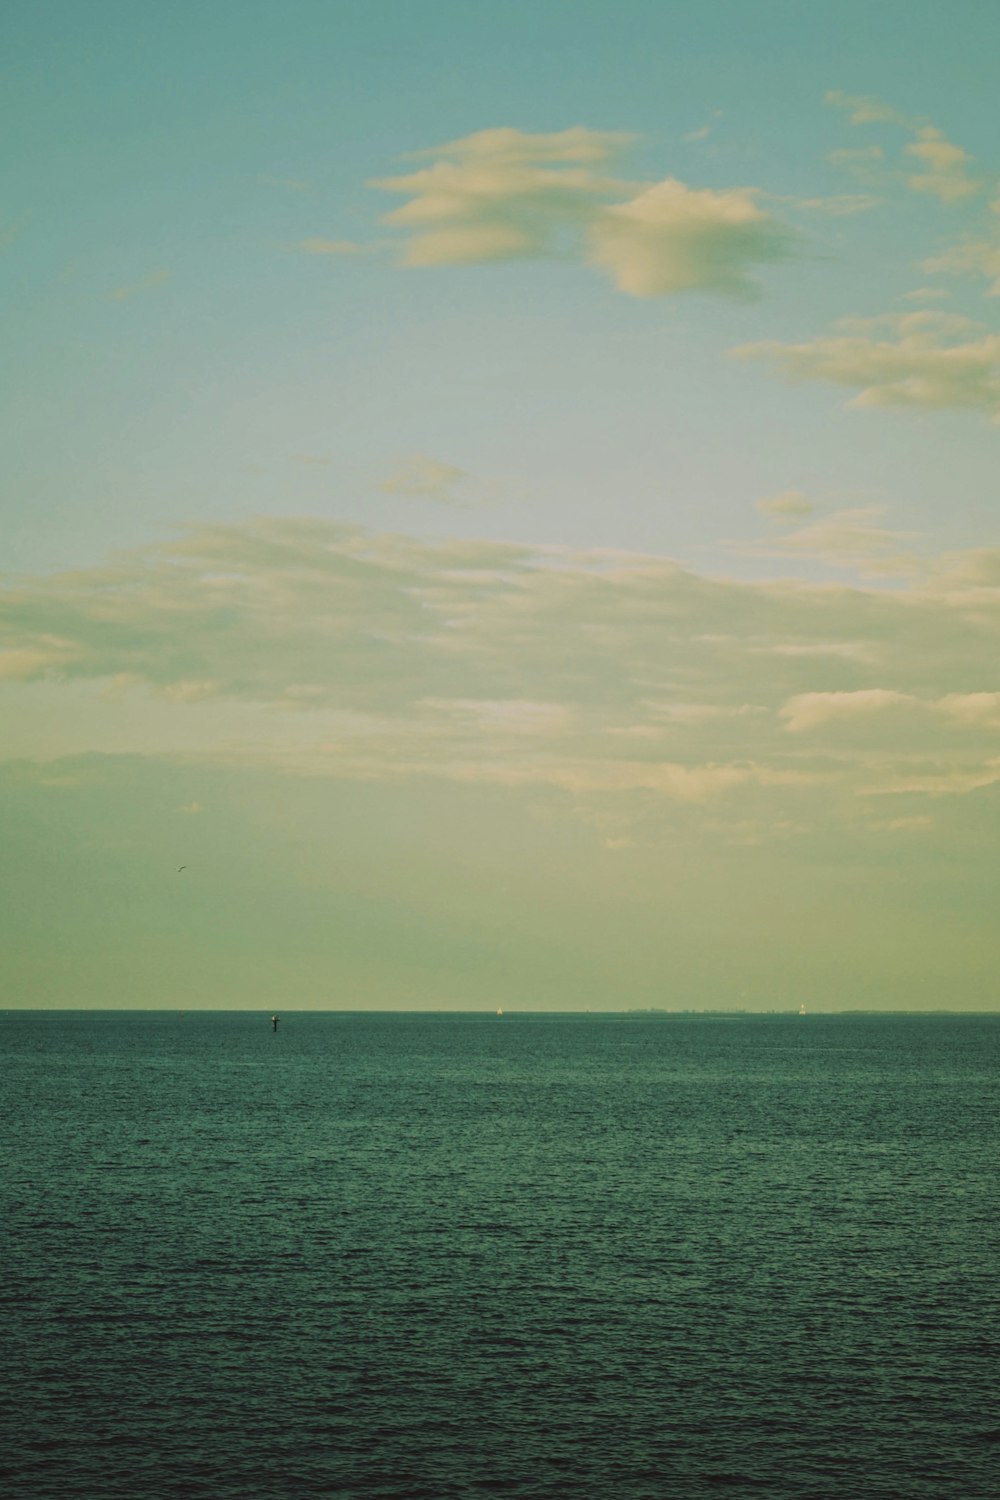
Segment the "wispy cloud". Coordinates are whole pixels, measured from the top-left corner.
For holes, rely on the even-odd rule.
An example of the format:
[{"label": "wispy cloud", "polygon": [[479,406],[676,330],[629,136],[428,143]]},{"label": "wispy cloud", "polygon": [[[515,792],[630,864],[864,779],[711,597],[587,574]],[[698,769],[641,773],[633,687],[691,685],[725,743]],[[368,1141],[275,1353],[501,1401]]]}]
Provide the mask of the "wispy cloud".
[{"label": "wispy cloud", "polygon": [[902,126],[906,128],[914,128],[918,124],[891,105],[874,96],[852,95],[840,90],[831,90],[826,93],[825,102],[844,111],[852,125],[883,124],[890,124]]},{"label": "wispy cloud", "polygon": [[787,379],[794,381],[822,381],[857,390],[851,405],[859,407],[891,407],[932,410],[960,409],[986,412],[996,421],[1000,416],[1000,337],[966,319],[930,311],[886,315],[873,319],[842,319],[833,334],[797,344],[765,341],[732,349],[735,358],[772,360]]},{"label": "wispy cloud", "polygon": [[851,691],[806,693],[790,699],[779,712],[790,733],[803,733],[828,728],[831,724],[856,726],[864,724],[871,728],[875,720],[883,720],[890,715],[907,721],[918,733],[921,720],[955,728],[1000,728],[1000,693],[990,692],[947,694],[935,699],[890,689],[871,688]]},{"label": "wispy cloud", "polygon": [[950,295],[948,291],[942,288],[924,286],[924,287],[915,288],[908,292],[904,293],[901,300],[910,301],[917,303],[929,303],[937,301],[946,300]]},{"label": "wispy cloud", "polygon": [[136,282],[118,287],[108,294],[111,300],[122,301],[128,300],[141,293],[160,288],[168,282],[171,274],[167,269],[157,268],[146,275]]},{"label": "wispy cloud", "polygon": [[372,186],[409,200],[385,216],[386,224],[408,232],[401,259],[410,266],[455,265],[554,254],[562,232],[587,223],[599,203],[628,189],[607,170],[633,138],[627,134],[576,128],[550,134],[531,134],[508,128],[485,130],[419,155],[434,158],[432,164],[403,175],[375,180]]},{"label": "wispy cloud", "polygon": [[990,204],[989,223],[985,234],[967,236],[940,254],[923,262],[924,269],[931,272],[959,275],[977,275],[989,282],[988,295],[992,297],[1000,296],[1000,197]]},{"label": "wispy cloud", "polygon": [[[866,577],[889,578],[915,575],[927,566],[912,549],[915,534],[888,529],[882,523],[884,512],[880,506],[838,510],[795,529],[759,542],[741,544],[737,549],[745,555],[772,557],[795,557],[818,561],[834,567],[856,570]],[[787,497],[778,496],[770,504],[763,502],[758,508],[772,520],[792,521],[813,512],[814,508],[806,502],[804,510],[791,508],[804,498],[791,491]],[[774,505],[788,502],[786,510],[775,510]]]},{"label": "wispy cloud", "polygon": [[921,169],[908,177],[908,184],[915,191],[929,193],[944,202],[954,202],[983,191],[983,182],[969,175],[970,156],[961,148],[948,141],[940,131],[930,125],[920,128],[917,140],[906,146],[906,153],[917,160]]},{"label": "wispy cloud", "polygon": [[478,488],[471,474],[459,467],[424,454],[414,454],[402,460],[381,486],[384,492],[434,501],[444,505],[462,507],[475,503]]},{"label": "wispy cloud", "polygon": [[[956,795],[995,780],[1000,644],[1000,554],[977,553],[929,565],[895,590],[796,583],[749,584],[701,577],[664,558],[462,541],[431,544],[314,520],[197,528],[179,543],[117,558],[104,567],[24,581],[0,591],[0,669],[9,695],[46,682],[114,690],[91,720],[94,749],[112,748],[119,732],[133,751],[145,717],[128,706],[140,694],[153,703],[146,754],[162,754],[166,714],[174,753],[188,730],[202,757],[340,778],[435,780],[557,790],[589,806],[597,799],[623,799],[618,824],[630,824],[636,794],[738,823],[811,827],[854,799],[901,790]],[[880,565],[900,542],[867,513],[840,513],[780,539],[788,556],[840,555]]]},{"label": "wispy cloud", "polygon": [[879,196],[869,193],[857,193],[853,194],[839,194],[822,197],[797,199],[792,200],[798,208],[833,218],[853,217],[870,211],[880,206],[883,200]]},{"label": "wispy cloud", "polygon": [[15,243],[26,229],[31,219],[31,214],[27,213],[15,221],[0,222],[0,250],[8,248]]},{"label": "wispy cloud", "polygon": [[286,191],[297,193],[302,193],[310,190],[311,185],[307,180],[299,178],[270,174],[260,174],[257,179],[262,185],[280,188]]},{"label": "wispy cloud", "polygon": [[[971,172],[972,158],[963,148],[948,140],[943,131],[927,120],[907,116],[882,100],[868,96],[854,96],[835,90],[826,94],[826,102],[844,111],[853,126],[888,125],[904,128],[913,138],[904,146],[905,168],[900,175],[908,187],[915,192],[932,195],[945,203],[954,203],[982,192],[986,181]],[[873,144],[862,148],[845,149],[831,152],[827,159],[867,181],[878,180],[885,158],[882,146]]]},{"label": "wispy cloud", "polygon": [[790,489],[762,499],[756,503],[758,511],[773,521],[780,524],[788,524],[813,513],[816,508],[802,491]]},{"label": "wispy cloud", "polygon": [[713,133],[723,114],[722,110],[716,109],[711,112],[710,118],[703,124],[684,133],[682,139],[686,144],[698,144],[708,139]]},{"label": "wispy cloud", "polygon": [[815,692],[798,695],[788,701],[779,712],[790,733],[803,733],[846,721],[854,723],[912,706],[918,701],[911,695],[890,689],[869,688],[851,691],[829,692]]},{"label": "wispy cloud", "polygon": [[831,164],[845,169],[865,180],[869,180],[881,167],[885,159],[885,151],[880,145],[871,144],[863,147],[837,149],[828,153],[827,159]]},{"label": "wispy cloud", "polygon": [[304,254],[312,256],[353,256],[371,253],[373,247],[349,240],[312,237],[298,242],[295,248]]}]

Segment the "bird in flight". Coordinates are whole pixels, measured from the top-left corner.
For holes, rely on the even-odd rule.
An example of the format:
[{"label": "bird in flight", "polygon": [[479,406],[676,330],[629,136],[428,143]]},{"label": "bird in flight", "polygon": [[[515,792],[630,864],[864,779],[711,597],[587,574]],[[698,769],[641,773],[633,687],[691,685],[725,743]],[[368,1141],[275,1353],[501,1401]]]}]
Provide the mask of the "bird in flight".
[{"label": "bird in flight", "polygon": [[187,868],[186,864],[179,867],[177,872],[179,873]]}]

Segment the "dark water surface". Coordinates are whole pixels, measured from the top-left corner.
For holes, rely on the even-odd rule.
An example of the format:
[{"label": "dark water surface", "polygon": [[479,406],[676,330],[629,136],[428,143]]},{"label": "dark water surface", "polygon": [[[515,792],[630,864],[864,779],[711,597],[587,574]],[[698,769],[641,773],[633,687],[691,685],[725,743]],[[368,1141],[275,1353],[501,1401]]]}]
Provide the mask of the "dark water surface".
[{"label": "dark water surface", "polygon": [[995,1500],[1000,1491],[1000,1107],[1000,1016],[689,1017],[288,1014],[274,1036],[267,1017],[241,1014],[8,1013],[0,1019],[4,1047],[3,1416],[0,1487],[15,1500],[181,1497],[582,1497],[841,1497],[845,1500]]}]

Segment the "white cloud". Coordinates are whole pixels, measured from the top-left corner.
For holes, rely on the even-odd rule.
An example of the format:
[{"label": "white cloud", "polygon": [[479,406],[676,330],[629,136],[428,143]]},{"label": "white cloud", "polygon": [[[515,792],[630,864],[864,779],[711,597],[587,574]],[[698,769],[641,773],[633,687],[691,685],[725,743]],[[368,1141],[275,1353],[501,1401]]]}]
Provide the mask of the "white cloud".
[{"label": "white cloud", "polygon": [[937,706],[940,711],[956,722],[963,725],[1000,728],[1000,692],[976,692],[978,693],[949,694],[939,700]]},{"label": "white cloud", "polygon": [[610,274],[620,290],[634,296],[649,297],[688,291],[703,291],[744,299],[756,296],[759,292],[749,273],[754,268],[789,256],[795,236],[757,206],[753,189],[725,191],[693,190],[674,179],[668,179],[644,191],[629,202],[611,207],[594,220],[590,230],[591,260]]},{"label": "white cloud", "polygon": [[[909,728],[920,733],[920,720],[952,730],[995,730],[1000,727],[1000,692],[950,693],[935,699],[891,689],[871,688],[862,690],[806,693],[791,698],[779,711],[788,731],[797,734],[838,724],[855,726],[866,723],[870,726],[890,715],[907,722]],[[922,741],[927,746],[927,730],[924,726]]]},{"label": "white cloud", "polygon": [[499,127],[482,130],[439,146],[411,153],[413,159],[425,158],[452,157],[462,161],[509,165],[519,167],[528,163],[580,165],[605,163],[637,139],[632,133],[602,131],[576,126],[557,132],[532,134],[510,127]]},{"label": "white cloud", "polygon": [[736,358],[770,358],[787,378],[794,381],[819,380],[858,390],[851,404],[860,407],[893,407],[934,410],[957,409],[985,411],[995,420],[1000,418],[1000,337],[969,321],[934,312],[926,311],[861,320],[841,320],[834,334],[795,345],[769,341],[740,347],[731,351]]},{"label": "white cloud", "polygon": [[885,160],[885,152],[881,146],[871,144],[865,147],[841,148],[827,153],[827,159],[832,165],[844,167],[863,175],[867,174],[872,168],[880,165]]},{"label": "white cloud", "polygon": [[420,155],[434,158],[432,164],[405,175],[377,180],[374,187],[404,196],[409,200],[385,216],[386,223],[407,233],[401,259],[409,266],[456,265],[552,256],[583,260],[606,272],[621,291],[640,298],[696,290],[744,299],[757,293],[750,271],[791,254],[796,236],[761,208],[751,187],[719,191],[693,189],[672,177],[655,184],[627,183],[611,173],[612,164],[632,138],[625,134],[577,129],[534,135],[510,129],[484,131]]},{"label": "white cloud", "polygon": [[856,125],[887,123],[911,128],[914,122],[886,102],[874,96],[852,95],[839,90],[831,90],[826,93],[825,102],[845,112],[851,124]]},{"label": "white cloud", "polygon": [[971,238],[953,246],[943,253],[924,262],[924,270],[954,274],[976,274],[991,282],[987,293],[992,297],[1000,296],[1000,240]]},{"label": "white cloud", "polygon": [[908,178],[909,186],[915,191],[929,193],[945,202],[954,202],[982,191],[982,183],[969,176],[968,169],[971,158],[963,149],[948,141],[940,131],[932,126],[924,126],[919,130],[917,140],[906,146],[906,153],[917,159],[923,169]]},{"label": "white cloud", "polygon": [[13,644],[0,648],[0,680],[29,681],[50,675],[59,676],[72,669],[72,664],[78,653],[78,644],[72,640],[53,635],[43,630],[36,633],[32,632],[31,643],[27,645]]},{"label": "white cloud", "polygon": [[0,250],[5,249],[14,244],[28,226],[32,216],[30,212],[17,220],[0,223]]},{"label": "white cloud", "polygon": [[381,486],[384,492],[432,500],[449,506],[462,506],[473,502],[472,479],[468,472],[458,467],[423,454],[415,454],[403,459]]},{"label": "white cloud", "polygon": [[869,211],[881,205],[883,199],[870,193],[859,194],[842,194],[816,198],[798,199],[793,200],[797,207],[831,217],[852,217]]},{"label": "white cloud", "polygon": [[700,143],[710,137],[723,116],[723,112],[718,108],[711,112],[711,118],[701,126],[684,133],[681,138],[685,143],[692,144]]},{"label": "white cloud", "polygon": [[260,174],[257,179],[262,185],[276,187],[291,192],[300,193],[309,191],[311,186],[308,180],[271,174]]},{"label": "white cloud", "polygon": [[[920,170],[903,172],[903,181],[915,192],[929,194],[946,203],[953,203],[982,192],[984,182],[970,174],[971,157],[964,149],[949,141],[940,129],[927,121],[908,117],[883,101],[869,96],[852,96],[837,90],[826,94],[826,102],[845,111],[852,125],[889,124],[905,128],[914,137],[904,148],[905,156],[914,160]],[[841,150],[830,153],[828,158],[833,164],[845,167],[870,182],[885,158],[881,147],[873,145],[865,148]]]},{"label": "white cloud", "polygon": [[959,275],[971,274],[981,276],[989,282],[988,295],[992,297],[1000,296],[1000,198],[990,205],[991,212],[989,230],[985,235],[968,237],[951,246],[941,254],[924,262],[924,269],[928,271]]},{"label": "white cloud", "polygon": [[305,254],[312,256],[351,256],[364,254],[370,252],[371,247],[347,240],[312,237],[298,242],[295,248]]},{"label": "white cloud", "polygon": [[800,733],[816,729],[838,721],[866,719],[915,704],[917,700],[911,696],[894,690],[872,688],[854,691],[805,693],[792,698],[781,708],[780,715],[791,733]]},{"label": "white cloud", "polygon": [[759,512],[778,523],[785,524],[813,513],[816,508],[802,491],[790,489],[757,501],[757,508]]},{"label": "white cloud", "polygon": [[471,728],[504,735],[548,737],[556,732],[564,732],[571,726],[571,715],[562,704],[518,699],[491,700],[475,699],[445,699],[426,699],[422,706]]},{"label": "white cloud", "polygon": [[[961,796],[994,780],[1000,707],[1000,551],[945,559],[892,591],[797,582],[750,584],[700,577],[666,558],[542,549],[471,540],[430,543],[312,520],[275,520],[195,529],[179,542],[120,557],[102,567],[19,581],[0,589],[0,644],[8,753],[25,754],[37,713],[37,741],[50,753],[62,730],[74,749],[115,749],[367,781],[436,780],[555,792],[592,811],[604,798],[616,801],[616,837],[642,830],[651,805],[687,809],[744,840],[826,823],[874,792]],[[786,555],[853,557],[859,567],[882,568],[900,541],[864,510],[824,518],[794,532]],[[60,692],[69,712],[53,711]]]},{"label": "white cloud", "polygon": [[170,272],[162,268],[158,268],[150,272],[135,283],[118,287],[108,294],[111,300],[122,301],[128,300],[145,291],[156,289],[166,284],[170,279]]},{"label": "white cloud", "polygon": [[588,220],[596,203],[622,192],[622,185],[602,171],[630,141],[629,135],[576,128],[562,132],[534,135],[506,128],[483,131],[419,155],[436,158],[432,165],[404,175],[376,180],[373,187],[407,197],[408,201],[385,216],[385,223],[408,232],[403,254],[404,264],[415,266],[469,264],[552,253],[561,230]]},{"label": "white cloud", "polygon": [[[914,539],[913,534],[886,529],[881,523],[884,512],[881,507],[871,506],[837,511],[783,535],[769,537],[766,541],[742,544],[739,550],[748,555],[809,558],[831,565],[856,569],[868,577],[894,577],[911,575],[921,571],[923,565],[908,546]],[[784,513],[790,520],[813,511],[809,505],[807,510],[792,510]]]}]

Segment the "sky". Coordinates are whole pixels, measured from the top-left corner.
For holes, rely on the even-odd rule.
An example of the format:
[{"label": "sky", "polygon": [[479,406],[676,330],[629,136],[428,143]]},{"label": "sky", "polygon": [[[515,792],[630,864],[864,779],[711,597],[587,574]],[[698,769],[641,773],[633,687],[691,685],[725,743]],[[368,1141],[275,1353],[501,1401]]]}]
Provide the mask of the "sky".
[{"label": "sky", "polygon": [[3,284],[0,407],[0,991],[7,1006],[319,1009],[998,1009],[1000,811],[1000,151],[995,82],[1000,12],[991,0],[589,0],[367,0],[180,0],[168,7],[115,0],[8,7],[0,31],[0,271]]}]

